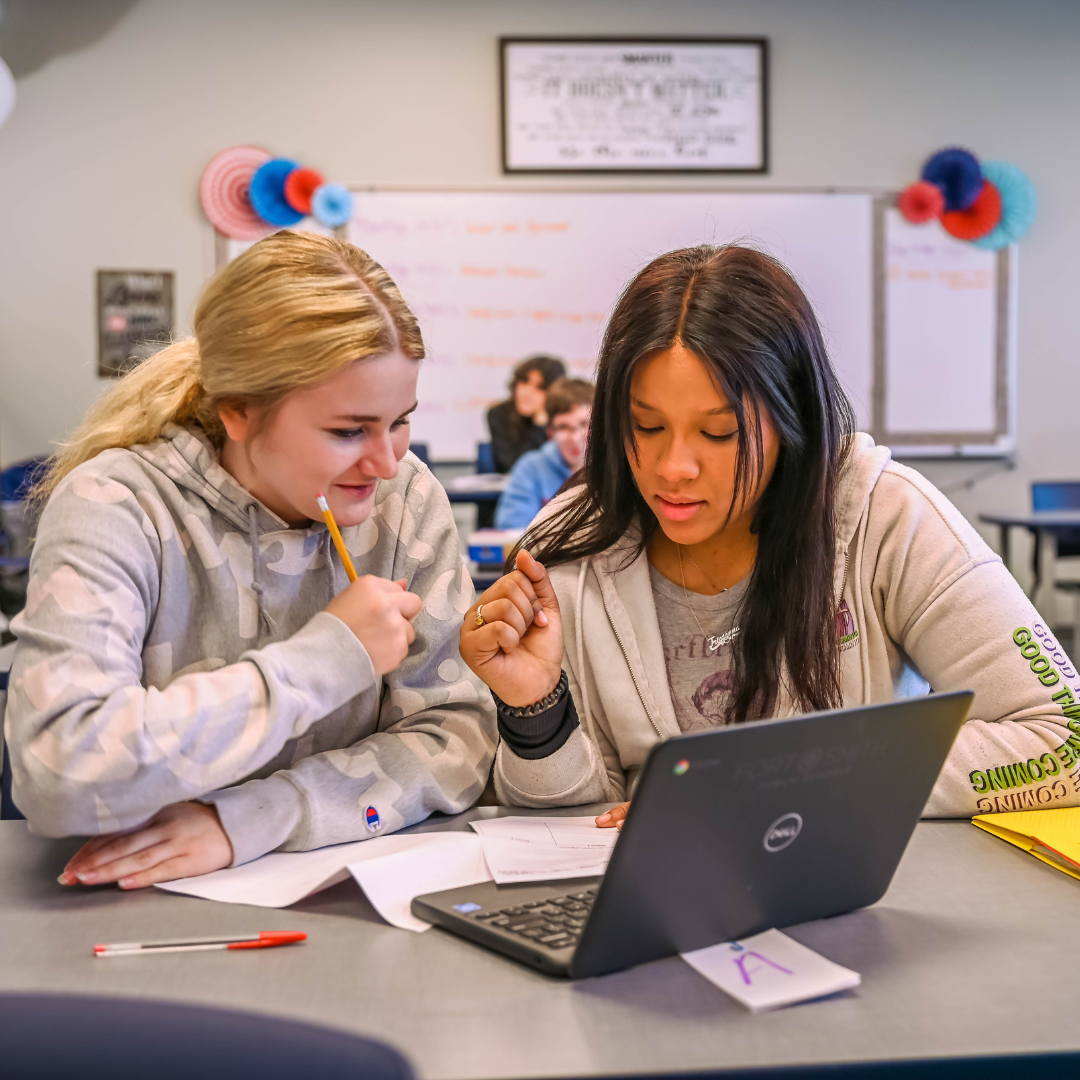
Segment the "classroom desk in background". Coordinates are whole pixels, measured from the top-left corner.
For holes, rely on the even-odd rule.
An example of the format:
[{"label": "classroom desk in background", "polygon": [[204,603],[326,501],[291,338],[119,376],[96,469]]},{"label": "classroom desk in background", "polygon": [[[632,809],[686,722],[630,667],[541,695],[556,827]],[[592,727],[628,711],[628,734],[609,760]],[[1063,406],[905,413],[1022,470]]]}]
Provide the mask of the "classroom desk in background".
[{"label": "classroom desk in background", "polygon": [[[676,958],[577,983],[546,977],[435,928],[418,935],[385,925],[350,880],[280,911],[204,901],[154,890],[64,889],[55,879],[78,842],[34,838],[22,822],[0,822],[0,988],[152,997],[241,1008],[336,1026],[388,1041],[409,1056],[422,1080],[649,1074],[800,1063],[885,1060],[1080,1049],[1080,1025],[1072,1020],[1071,1005],[1080,999],[1080,967],[1074,961],[1074,929],[1080,921],[1080,883],[959,820],[921,823],[884,900],[872,908],[796,928],[790,935],[863,976],[862,987],[836,997],[759,1015],[750,1014]],[[307,944],[248,954],[223,952],[94,960],[94,943],[268,930],[305,930]],[[424,823],[416,829],[462,829],[469,818],[527,811],[477,807],[463,816]]]},{"label": "classroom desk in background", "polygon": [[508,475],[491,473],[493,474],[469,474],[452,478],[443,485],[450,503],[495,504],[508,483]]},{"label": "classroom desk in background", "polygon": [[1045,615],[1055,610],[1054,583],[1056,556],[1054,540],[1057,534],[1080,529],[1080,510],[1055,510],[1017,513],[1001,512],[987,512],[979,515],[979,520],[999,527],[999,552],[1006,567],[1015,577],[1015,570],[1011,563],[1011,529],[1026,528],[1033,536],[1039,554],[1036,577],[1029,595],[1037,609]]}]

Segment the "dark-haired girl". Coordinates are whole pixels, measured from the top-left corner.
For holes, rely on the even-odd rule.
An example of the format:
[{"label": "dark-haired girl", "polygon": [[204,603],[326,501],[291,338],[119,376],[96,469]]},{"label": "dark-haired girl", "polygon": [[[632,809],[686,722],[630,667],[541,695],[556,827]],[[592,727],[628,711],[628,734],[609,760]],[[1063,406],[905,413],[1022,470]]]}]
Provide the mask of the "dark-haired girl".
[{"label": "dark-haired girl", "polygon": [[[592,424],[582,484],[553,502],[524,537],[514,570],[488,589],[464,618],[461,655],[495,693],[501,737],[495,772],[496,790],[504,803],[541,806],[627,800],[650,747],[669,736],[722,725],[963,688],[975,690],[975,703],[925,809],[937,817],[1080,803],[1080,681],[1075,669],[999,558],[941,493],[854,428],[853,412],[835,376],[809,301],[779,262],[751,249],[729,246],[677,250],[655,260],[633,280],[616,306],[601,349]],[[601,826],[621,823],[626,803],[599,817]],[[889,776],[881,772],[881,795],[888,798]]]}]

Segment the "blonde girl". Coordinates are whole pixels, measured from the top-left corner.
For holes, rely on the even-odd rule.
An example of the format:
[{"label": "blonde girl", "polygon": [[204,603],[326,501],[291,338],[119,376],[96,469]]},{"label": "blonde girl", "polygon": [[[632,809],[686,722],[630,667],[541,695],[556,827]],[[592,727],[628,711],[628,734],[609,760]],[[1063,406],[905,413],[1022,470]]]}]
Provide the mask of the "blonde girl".
[{"label": "blonde girl", "polygon": [[[434,812],[461,812],[482,792],[496,744],[490,695],[459,660],[456,630],[472,594],[446,496],[407,446],[423,343],[414,317],[386,272],[365,253],[343,241],[282,231],[252,246],[207,285],[194,312],[194,337],[162,350],[123,379],[92,411],[54,461],[40,493],[47,498],[32,559],[27,606],[12,626],[18,636],[6,717],[16,801],[35,831],[49,836],[92,835],[60,875],[63,885],[114,883],[128,889],[244,862],[272,850],[302,850],[394,831]],[[315,504],[318,492],[326,494],[360,577],[350,585]]]}]

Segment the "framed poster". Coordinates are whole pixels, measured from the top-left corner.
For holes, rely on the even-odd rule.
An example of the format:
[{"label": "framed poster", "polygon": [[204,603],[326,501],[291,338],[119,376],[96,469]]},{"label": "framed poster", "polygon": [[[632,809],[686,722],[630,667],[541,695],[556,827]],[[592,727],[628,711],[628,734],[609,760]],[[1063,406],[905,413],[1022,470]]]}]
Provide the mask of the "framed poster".
[{"label": "framed poster", "polygon": [[98,372],[100,378],[122,375],[171,340],[174,318],[174,273],[167,271],[139,270],[98,270],[97,275]]},{"label": "framed poster", "polygon": [[501,38],[502,167],[505,173],[599,172],[718,172],[765,173],[768,167],[767,110],[767,38]]}]

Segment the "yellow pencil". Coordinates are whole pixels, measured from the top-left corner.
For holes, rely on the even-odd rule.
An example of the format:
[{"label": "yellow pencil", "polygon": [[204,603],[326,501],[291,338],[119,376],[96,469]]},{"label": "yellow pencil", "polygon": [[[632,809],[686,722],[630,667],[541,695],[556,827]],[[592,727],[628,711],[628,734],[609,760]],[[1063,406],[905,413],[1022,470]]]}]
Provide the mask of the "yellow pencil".
[{"label": "yellow pencil", "polygon": [[350,582],[354,582],[358,578],[351,559],[345,545],[342,536],[325,497],[320,492],[317,496],[317,502],[330,532]]}]

